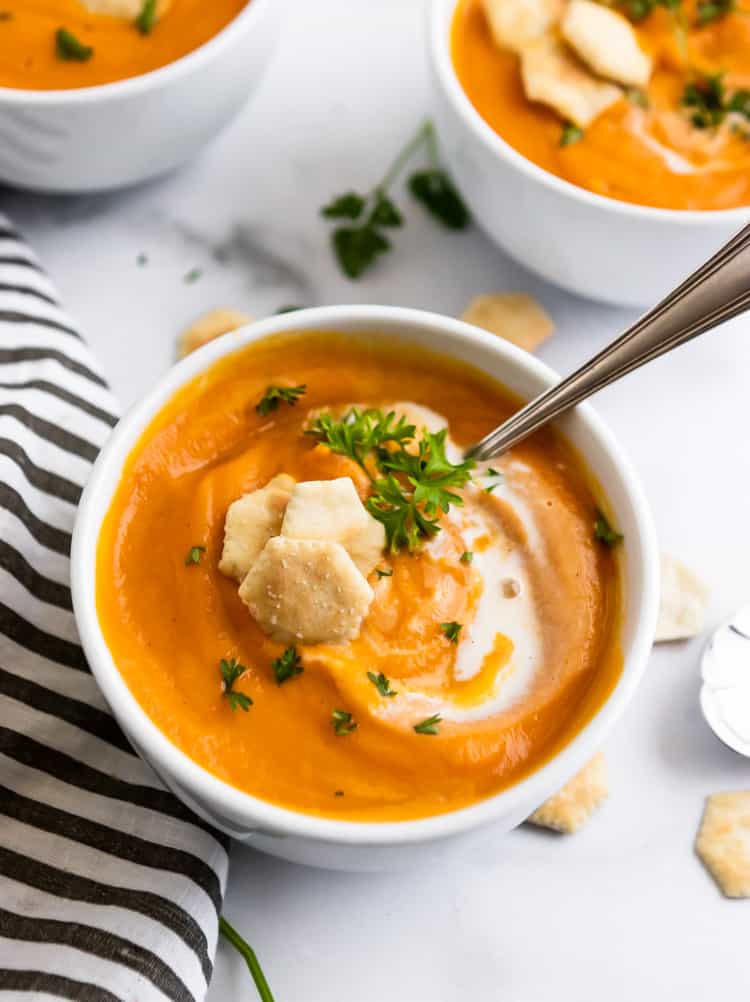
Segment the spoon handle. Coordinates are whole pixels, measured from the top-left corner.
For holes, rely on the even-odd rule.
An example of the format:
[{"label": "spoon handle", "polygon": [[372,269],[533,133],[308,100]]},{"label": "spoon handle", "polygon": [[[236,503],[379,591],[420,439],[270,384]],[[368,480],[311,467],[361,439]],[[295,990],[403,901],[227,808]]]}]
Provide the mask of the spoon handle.
[{"label": "spoon handle", "polygon": [[467,451],[467,455],[478,460],[487,460],[504,452],[539,428],[602,388],[644,364],[748,309],[750,305],[750,224],[746,226],[711,258],[624,333],[576,371],[531,401],[508,420]]}]

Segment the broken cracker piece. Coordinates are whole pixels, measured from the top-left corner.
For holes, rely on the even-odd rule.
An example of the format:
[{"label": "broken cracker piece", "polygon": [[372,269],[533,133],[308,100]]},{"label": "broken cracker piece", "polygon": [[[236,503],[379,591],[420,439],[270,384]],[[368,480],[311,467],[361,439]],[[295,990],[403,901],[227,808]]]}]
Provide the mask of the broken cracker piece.
[{"label": "broken cracker piece", "polygon": [[270,481],[265,487],[244,495],[232,503],[227,510],[222,556],[219,565],[220,572],[241,582],[250,569],[270,538],[279,533],[294,484],[294,479],[282,473]]},{"label": "broken cracker piece", "polygon": [[549,30],[562,14],[564,0],[482,0],[482,5],[494,40],[498,46],[517,52],[524,46]]},{"label": "broken cracker piece", "polygon": [[243,326],[251,322],[252,318],[239,311],[231,309],[216,309],[204,315],[181,334],[178,340],[177,353],[180,359],[220,336]]},{"label": "broken cracker piece", "polygon": [[569,781],[563,789],[543,803],[527,820],[534,825],[569,834],[578,830],[588,819],[594,811],[607,797],[609,789],[605,758],[602,753],[597,753],[586,766]]},{"label": "broken cracker piece", "polygon": [[533,297],[523,293],[495,293],[478,296],[472,300],[462,314],[461,319],[499,336],[528,351],[532,352],[554,332],[554,324],[546,312]]},{"label": "broken cracker piece", "polygon": [[706,611],[709,599],[708,589],[688,568],[677,559],[666,554],[661,554],[661,584],[660,605],[655,638],[656,642],[672,641],[694,637],[701,633],[704,627]]},{"label": "broken cracker piece", "polygon": [[750,898],[750,791],[736,791],[714,794],[707,798],[701,825],[695,843],[696,852],[726,897],[733,898]]},{"label": "broken cracker piece", "polygon": [[561,32],[563,37],[579,56],[597,75],[627,86],[646,87],[652,71],[652,59],[640,46],[637,35],[631,23],[623,16],[614,10],[592,0],[573,0],[566,9],[561,24]]},{"label": "broken cracker piece", "polygon": [[[82,0],[83,6],[92,13],[111,16],[134,21],[141,15],[144,5],[144,0]],[[157,19],[164,14],[171,4],[171,0],[157,0],[155,15]]]},{"label": "broken cracker piece", "polygon": [[619,100],[623,92],[615,85],[598,79],[588,72],[560,41],[552,35],[545,35],[523,48],[521,52],[521,71],[525,93],[529,100],[543,103],[551,107],[565,119],[582,128],[586,127],[599,115]]},{"label": "broken cracker piece", "polygon": [[239,595],[261,628],[276,642],[287,644],[343,643],[356,637],[373,598],[373,591],[342,545],[336,542],[294,539],[277,536],[270,539],[240,586]]}]

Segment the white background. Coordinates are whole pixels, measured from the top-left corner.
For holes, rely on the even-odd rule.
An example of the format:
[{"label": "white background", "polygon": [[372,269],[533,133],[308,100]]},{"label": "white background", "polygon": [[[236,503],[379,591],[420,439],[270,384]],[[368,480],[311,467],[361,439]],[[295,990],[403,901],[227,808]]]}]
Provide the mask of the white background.
[{"label": "white background", "polygon": [[[534,1002],[555,999],[564,1002],[710,1002],[723,996],[748,998],[750,901],[724,901],[692,852],[705,794],[750,786],[750,763],[721,746],[705,726],[697,708],[699,641],[657,650],[637,696],[605,747],[611,773],[611,799],[581,832],[568,838],[523,828],[441,868],[392,877],[317,872],[275,861],[235,846],[225,913],[256,947],[278,1002],[465,1002]],[[355,284],[343,279],[332,262],[318,207],[335,192],[372,185],[431,104],[423,51],[423,0],[288,0],[280,48],[264,83],[241,117],[197,163],[168,179],[124,194],[60,200],[0,191],[0,203],[30,238],[84,328],[121,400],[128,406],[172,363],[175,335],[185,323],[212,306],[234,306],[260,317],[287,303],[380,302],[422,307],[457,315],[473,294],[502,289],[530,291],[544,303],[559,328],[540,355],[565,373],[627,325],[633,313],[582,302],[541,282],[494,249],[477,229],[462,235],[444,234],[407,203],[408,225],[372,276]],[[711,624],[750,598],[750,337],[745,320],[708,335],[600,394],[595,403],[632,457],[652,503],[663,546],[694,567],[712,588]],[[256,998],[239,958],[221,946],[209,1002]],[[185,285],[182,276],[195,266],[204,269],[200,281]],[[144,268],[135,263],[141,251],[150,259]]]}]

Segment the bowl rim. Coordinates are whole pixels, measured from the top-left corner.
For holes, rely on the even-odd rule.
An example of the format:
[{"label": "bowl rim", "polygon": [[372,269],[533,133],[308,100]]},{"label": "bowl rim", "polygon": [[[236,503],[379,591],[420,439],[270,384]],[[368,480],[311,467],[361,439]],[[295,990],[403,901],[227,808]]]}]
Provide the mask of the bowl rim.
[{"label": "bowl rim", "polygon": [[436,78],[453,109],[461,118],[479,142],[499,158],[536,181],[564,196],[589,207],[612,212],[630,218],[695,226],[722,223],[741,225],[750,215],[750,205],[726,209],[688,210],[648,206],[616,199],[590,191],[555,175],[527,158],[507,142],[485,121],[471,102],[459,80],[452,61],[450,43],[453,20],[457,6],[463,0],[432,0],[427,8],[428,24],[427,32],[429,49]]},{"label": "bowl rim", "polygon": [[28,108],[42,108],[62,105],[75,106],[92,102],[101,103],[135,96],[169,83],[194,70],[198,70],[206,63],[221,54],[237,35],[261,16],[274,0],[245,0],[245,5],[223,28],[200,45],[174,60],[154,69],[131,77],[91,86],[64,89],[38,90],[0,86],[0,107],[22,105]]},{"label": "bowl rim", "polygon": [[634,595],[633,634],[620,677],[597,712],[552,758],[517,783],[483,800],[451,812],[412,820],[380,822],[345,820],[310,815],[264,801],[234,787],[205,770],[168,739],[149,718],[118,671],[98,623],[95,596],[96,553],[100,527],[120,479],[123,464],[150,421],[180,388],[224,357],[275,334],[346,329],[402,333],[395,335],[409,338],[409,328],[437,332],[455,340],[468,340],[494,353],[503,362],[535,380],[549,384],[559,379],[552,369],[514,345],[459,320],[426,311],[392,306],[345,305],[306,309],[256,322],[207,344],[172,367],[121,419],[98,457],[79,503],[71,552],[71,583],[75,617],[88,663],[115,717],[127,721],[127,731],[141,752],[159,774],[183,787],[188,795],[220,812],[237,829],[246,824],[248,834],[285,835],[344,845],[395,846],[431,841],[466,832],[540,802],[575,773],[599,747],[602,739],[628,703],[646,666],[653,638],[658,607],[659,553],[651,514],[635,474],[611,432],[587,404],[578,405],[575,418],[616,466],[625,498],[636,527],[642,566],[638,581],[627,578],[626,595]]}]

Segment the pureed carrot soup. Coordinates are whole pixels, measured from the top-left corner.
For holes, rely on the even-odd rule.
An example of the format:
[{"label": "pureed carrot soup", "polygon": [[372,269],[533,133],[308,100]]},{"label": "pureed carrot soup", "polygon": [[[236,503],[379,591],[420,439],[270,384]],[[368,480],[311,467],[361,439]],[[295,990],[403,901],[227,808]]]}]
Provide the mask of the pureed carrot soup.
[{"label": "pureed carrot soup", "polygon": [[750,19],[742,4],[714,0],[624,0],[607,5],[582,0],[459,0],[453,25],[452,56],[460,84],[479,113],[498,134],[530,160],[554,174],[590,191],[629,202],[674,209],[726,209],[750,204]]},{"label": "pureed carrot soup", "polygon": [[247,0],[70,0],[3,0],[0,15],[0,86],[32,90],[58,90],[99,85],[139,75],[171,63],[205,43],[225,27],[247,4]]},{"label": "pureed carrot soup", "polygon": [[131,454],[101,532],[97,568],[98,613],[107,644],[131,691],[160,729],[195,761],[235,787],[290,809],[332,817],[385,821],[434,815],[477,801],[525,776],[565,743],[599,707],[620,674],[616,536],[597,509],[590,481],[576,454],[552,430],[541,433],[493,465],[466,466],[456,445],[476,440],[518,406],[502,388],[471,368],[378,339],[378,344],[331,333],[267,339],[222,361],[182,390],[153,421]]}]

